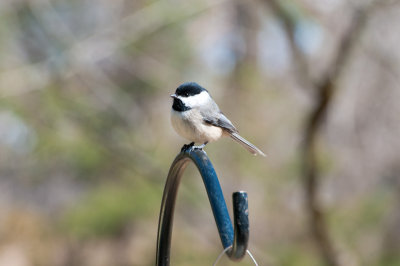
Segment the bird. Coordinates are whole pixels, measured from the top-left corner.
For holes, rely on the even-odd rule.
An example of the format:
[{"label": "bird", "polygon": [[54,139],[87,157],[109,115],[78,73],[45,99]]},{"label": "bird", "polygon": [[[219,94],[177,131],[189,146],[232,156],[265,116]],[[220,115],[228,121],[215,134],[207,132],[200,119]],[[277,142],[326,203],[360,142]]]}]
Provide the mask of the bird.
[{"label": "bird", "polygon": [[[266,156],[260,149],[239,135],[238,131],[232,123],[221,111],[207,90],[195,82],[185,82],[176,89],[175,93],[171,95],[173,102],[171,110],[171,123],[176,132],[182,137],[192,142],[184,146],[182,150],[189,148],[202,149],[210,142],[216,141],[225,136],[230,137],[254,155]],[[195,143],[202,143],[198,146],[194,146]]]}]

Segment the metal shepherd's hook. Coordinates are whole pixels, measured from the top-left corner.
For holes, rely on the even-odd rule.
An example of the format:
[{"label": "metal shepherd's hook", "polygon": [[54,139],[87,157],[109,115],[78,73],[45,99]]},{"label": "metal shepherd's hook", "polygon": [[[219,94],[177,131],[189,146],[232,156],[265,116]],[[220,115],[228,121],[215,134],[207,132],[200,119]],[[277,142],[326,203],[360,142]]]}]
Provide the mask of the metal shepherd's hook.
[{"label": "metal shepherd's hook", "polygon": [[216,173],[206,153],[202,149],[183,148],[180,154],[178,154],[171,166],[166,182],[161,206],[158,229],[157,252],[156,266],[166,266],[170,265],[170,248],[174,210],[177,193],[180,181],[187,164],[191,161],[196,165],[202,177],[208,196],[223,247],[225,249],[229,248],[227,252],[228,257],[232,260],[241,260],[246,254],[249,236],[248,203],[247,193],[242,191],[233,193],[233,198],[234,230],[231,222],[228,211]]}]

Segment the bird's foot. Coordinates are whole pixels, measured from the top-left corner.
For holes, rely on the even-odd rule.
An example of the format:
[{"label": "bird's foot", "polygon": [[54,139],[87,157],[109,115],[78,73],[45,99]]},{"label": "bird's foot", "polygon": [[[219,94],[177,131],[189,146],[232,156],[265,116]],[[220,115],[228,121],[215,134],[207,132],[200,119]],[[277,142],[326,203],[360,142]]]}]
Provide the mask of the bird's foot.
[{"label": "bird's foot", "polygon": [[198,149],[201,150],[206,146],[207,142],[201,145],[191,147],[194,149]]},{"label": "bird's foot", "polygon": [[206,145],[208,142],[203,143],[203,144],[198,146],[194,146],[194,142],[189,143],[191,144],[186,144],[181,148],[181,152],[192,150],[203,150],[203,149]]},{"label": "bird's foot", "polygon": [[188,150],[192,148],[197,146],[194,146],[194,142],[189,143],[191,144],[184,144],[182,148],[181,147],[181,152],[187,151]]}]

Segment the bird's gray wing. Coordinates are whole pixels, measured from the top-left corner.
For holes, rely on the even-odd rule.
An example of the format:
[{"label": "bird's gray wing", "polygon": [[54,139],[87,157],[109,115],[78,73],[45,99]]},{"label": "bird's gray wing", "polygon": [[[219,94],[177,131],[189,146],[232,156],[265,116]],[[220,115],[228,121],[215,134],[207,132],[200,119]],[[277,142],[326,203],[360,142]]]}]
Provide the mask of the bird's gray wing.
[{"label": "bird's gray wing", "polygon": [[206,124],[210,124],[224,129],[228,131],[229,133],[238,132],[237,130],[232,123],[223,113],[218,110],[218,112],[213,112],[205,111],[201,112],[202,116],[203,116],[203,120]]}]

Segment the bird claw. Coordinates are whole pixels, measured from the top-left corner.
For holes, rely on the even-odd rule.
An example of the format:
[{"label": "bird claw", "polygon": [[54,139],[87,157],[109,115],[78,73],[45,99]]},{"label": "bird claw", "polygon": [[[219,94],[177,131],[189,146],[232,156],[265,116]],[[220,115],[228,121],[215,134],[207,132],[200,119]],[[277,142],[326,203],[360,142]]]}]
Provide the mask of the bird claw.
[{"label": "bird claw", "polygon": [[205,144],[201,144],[203,145],[196,146],[192,146],[192,150],[193,149],[203,150],[203,149],[205,146]]},{"label": "bird claw", "polygon": [[189,143],[191,144],[184,144],[182,148],[181,147],[181,152],[187,151],[195,147],[196,147],[198,146],[194,146],[194,142]]},{"label": "bird claw", "polygon": [[198,146],[194,146],[194,142],[189,143],[191,144],[186,144],[181,148],[181,152],[193,150],[203,150],[203,149],[206,145],[208,142],[203,143],[203,144]]}]

